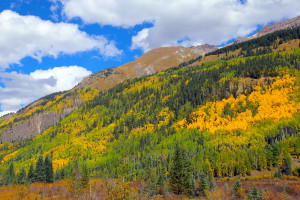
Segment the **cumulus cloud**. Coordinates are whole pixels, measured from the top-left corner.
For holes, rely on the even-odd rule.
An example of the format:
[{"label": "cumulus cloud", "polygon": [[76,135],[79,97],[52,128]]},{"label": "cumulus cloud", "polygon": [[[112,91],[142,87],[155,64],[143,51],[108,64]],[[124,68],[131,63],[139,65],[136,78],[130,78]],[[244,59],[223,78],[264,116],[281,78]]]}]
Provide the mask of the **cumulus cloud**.
[{"label": "cumulus cloud", "polygon": [[101,25],[108,25],[126,27],[130,27],[147,22],[153,23],[153,27],[145,29],[132,38],[132,48],[140,48],[147,50],[155,47],[164,46],[178,45],[183,38],[190,38],[182,43],[186,46],[202,44],[202,43],[219,44],[223,43],[233,38],[246,35],[256,30],[258,24],[263,25],[273,21],[278,21],[284,18],[289,18],[294,17],[300,14],[300,0],[248,0],[243,4],[238,0],[175,0],[142,0],[112,0],[108,1],[90,0],[59,0],[63,6],[63,12],[69,19],[79,17],[86,23],[98,23]]},{"label": "cumulus cloud", "polygon": [[61,91],[68,90],[72,88],[77,84],[85,77],[92,73],[86,69],[82,67],[76,66],[70,66],[68,67],[64,66],[62,67],[56,67],[52,69],[44,70],[37,70],[33,72],[28,75],[15,72],[4,72],[0,73],[1,81],[6,87],[0,87],[0,104],[3,111],[0,112],[0,116],[7,113],[16,111],[22,107],[43,96],[56,92]]},{"label": "cumulus cloud", "polygon": [[110,57],[118,55],[122,52],[118,49],[117,49],[113,42],[108,40],[102,36],[91,36],[79,30],[78,25],[67,23],[54,23],[50,21],[45,21],[35,16],[22,16],[10,10],[6,10],[0,13],[0,71],[2,68],[2,71],[10,65],[8,64],[19,63],[22,58],[29,56],[41,61],[42,57],[47,56],[51,56],[56,57],[60,54],[73,54],[79,52],[91,50],[98,50],[101,55]]}]

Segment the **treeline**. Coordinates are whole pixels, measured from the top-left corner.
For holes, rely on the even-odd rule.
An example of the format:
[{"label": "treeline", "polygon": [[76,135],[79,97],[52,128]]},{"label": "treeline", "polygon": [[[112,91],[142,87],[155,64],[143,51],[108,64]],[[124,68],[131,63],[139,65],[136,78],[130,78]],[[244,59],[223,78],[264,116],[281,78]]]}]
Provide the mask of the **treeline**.
[{"label": "treeline", "polygon": [[6,171],[4,175],[4,180],[2,184],[8,185],[9,184],[24,184],[36,182],[44,182],[51,183],[54,181],[54,177],[53,166],[51,156],[47,155],[44,160],[42,155],[40,155],[37,161],[35,167],[32,163],[30,166],[28,173],[26,173],[26,171],[24,167],[22,167],[19,173],[15,172],[14,164],[12,161],[11,163]]}]

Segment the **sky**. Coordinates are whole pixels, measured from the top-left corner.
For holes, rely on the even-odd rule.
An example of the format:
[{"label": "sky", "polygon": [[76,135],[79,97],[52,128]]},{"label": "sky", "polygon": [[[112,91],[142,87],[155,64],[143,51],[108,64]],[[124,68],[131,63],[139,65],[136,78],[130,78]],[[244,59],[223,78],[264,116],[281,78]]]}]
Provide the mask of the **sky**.
[{"label": "sky", "polygon": [[165,46],[194,46],[204,44],[212,44],[218,46],[226,45],[238,37],[251,35],[257,32],[265,25],[300,15],[300,0],[294,0],[159,0],[25,0],[0,0],[0,116],[7,113],[13,112],[50,93],[71,89],[86,76],[106,68],[118,66],[134,60],[150,49]]}]

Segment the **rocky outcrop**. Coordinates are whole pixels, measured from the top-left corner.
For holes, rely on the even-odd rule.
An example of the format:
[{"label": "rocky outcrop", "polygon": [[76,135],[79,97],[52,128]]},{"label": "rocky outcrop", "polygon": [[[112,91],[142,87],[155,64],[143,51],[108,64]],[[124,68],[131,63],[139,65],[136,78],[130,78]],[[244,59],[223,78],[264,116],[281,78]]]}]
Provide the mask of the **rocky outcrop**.
[{"label": "rocky outcrop", "polygon": [[13,123],[10,127],[6,128],[2,131],[1,137],[1,141],[4,142],[19,141],[32,138],[33,137],[40,134],[49,127],[53,126],[66,116],[72,112],[75,108],[66,108],[68,109],[64,109],[62,113],[52,112],[52,111],[44,113],[37,113],[35,114],[29,119],[15,123]]}]

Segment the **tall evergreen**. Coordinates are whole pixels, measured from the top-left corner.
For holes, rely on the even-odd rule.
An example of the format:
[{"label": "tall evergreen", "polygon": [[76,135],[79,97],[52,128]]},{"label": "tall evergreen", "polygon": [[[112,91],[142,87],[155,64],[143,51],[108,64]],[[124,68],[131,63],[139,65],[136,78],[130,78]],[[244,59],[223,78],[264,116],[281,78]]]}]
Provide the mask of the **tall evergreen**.
[{"label": "tall evergreen", "polygon": [[24,167],[23,166],[18,177],[18,183],[21,184],[26,184],[27,182],[27,177],[26,172]]},{"label": "tall evergreen", "polygon": [[286,153],[284,157],[284,161],[283,165],[284,163],[284,168],[283,170],[284,174],[288,175],[292,175],[292,159],[289,153]]},{"label": "tall evergreen", "polygon": [[241,196],[242,188],[242,184],[240,180],[240,176],[238,176],[235,181],[233,186],[234,194],[236,198],[240,198]]},{"label": "tall evergreen", "polygon": [[46,179],[45,166],[44,160],[42,155],[40,155],[36,163],[35,176],[35,181],[40,182],[45,182]]},{"label": "tall evergreen", "polygon": [[15,183],[16,179],[15,171],[14,166],[14,165],[15,164],[11,163],[5,174],[5,184],[7,185]]},{"label": "tall evergreen", "polygon": [[28,172],[28,178],[27,178],[29,183],[30,183],[34,182],[35,178],[35,173],[34,175],[35,172],[33,164],[31,164]]},{"label": "tall evergreen", "polygon": [[170,184],[174,193],[176,194],[180,194],[184,193],[188,195],[192,193],[193,186],[192,182],[191,163],[187,155],[186,151],[182,148],[180,147],[178,143],[176,143],[175,148],[174,154],[172,162],[172,166],[170,172]]},{"label": "tall evergreen", "polygon": [[203,173],[201,174],[200,174],[199,178],[198,193],[201,196],[205,196],[207,195],[208,187],[207,176]]},{"label": "tall evergreen", "polygon": [[49,183],[53,182],[54,178],[53,166],[51,157],[48,154],[45,159],[45,181]]},{"label": "tall evergreen", "polygon": [[166,170],[165,161],[163,160],[162,159],[161,164],[159,170],[158,178],[157,181],[157,185],[159,188],[159,192],[163,194],[165,194],[167,191],[167,181]]},{"label": "tall evergreen", "polygon": [[88,185],[90,177],[89,176],[89,171],[86,163],[83,163],[81,173],[82,177],[81,175],[81,186],[84,188]]}]

